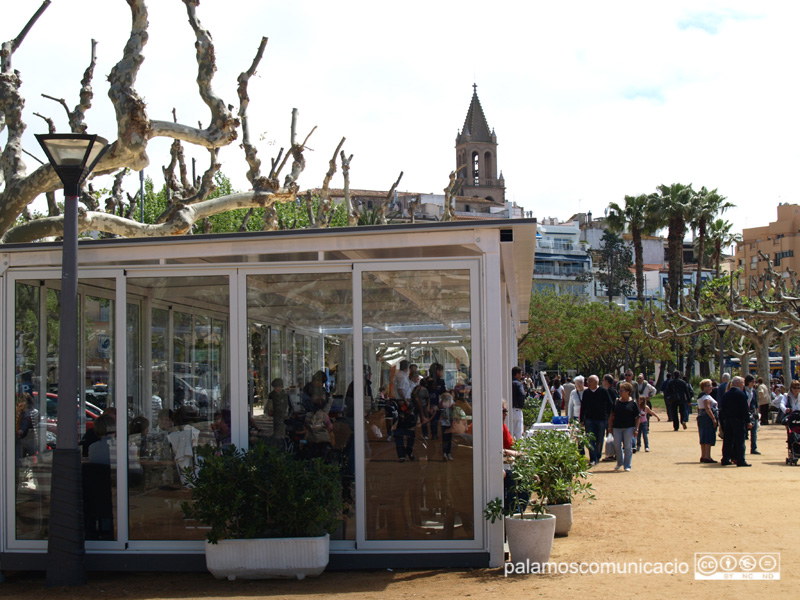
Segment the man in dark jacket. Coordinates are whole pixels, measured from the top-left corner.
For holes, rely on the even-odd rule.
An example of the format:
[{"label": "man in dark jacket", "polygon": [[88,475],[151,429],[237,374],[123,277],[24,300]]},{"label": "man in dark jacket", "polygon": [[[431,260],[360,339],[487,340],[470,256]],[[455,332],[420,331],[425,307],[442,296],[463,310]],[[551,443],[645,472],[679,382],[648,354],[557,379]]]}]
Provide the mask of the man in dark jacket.
[{"label": "man in dark jacket", "polygon": [[587,433],[593,435],[594,440],[589,447],[590,455],[590,464],[597,464],[601,458],[606,429],[612,405],[611,399],[607,390],[599,385],[599,378],[595,375],[591,375],[587,381],[587,387],[584,391],[581,403],[579,420],[584,426]]},{"label": "man in dark jacket", "polygon": [[672,379],[666,383],[664,391],[665,402],[672,407],[671,414],[674,431],[679,431],[679,420],[685,430],[687,428],[688,412],[688,403],[692,402],[691,393],[687,385],[681,378],[681,372],[678,370],[674,370]]},{"label": "man in dark jacket", "polygon": [[516,366],[512,368],[512,434],[515,439],[520,439],[524,434],[523,411],[527,395],[522,379],[523,376],[521,367]]},{"label": "man in dark jacket", "polygon": [[752,466],[745,462],[745,434],[749,420],[748,396],[744,391],[744,379],[736,375],[731,382],[720,404],[719,420],[722,425],[724,435],[721,466],[731,465],[732,459],[740,467],[747,467]]}]

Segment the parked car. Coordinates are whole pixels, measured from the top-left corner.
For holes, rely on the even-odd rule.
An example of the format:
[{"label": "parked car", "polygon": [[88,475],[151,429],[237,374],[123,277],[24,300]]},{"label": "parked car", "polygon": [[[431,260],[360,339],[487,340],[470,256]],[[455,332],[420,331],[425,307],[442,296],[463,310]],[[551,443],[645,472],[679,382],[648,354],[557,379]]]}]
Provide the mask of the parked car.
[{"label": "parked car", "polygon": [[107,384],[96,384],[86,388],[85,396],[85,400],[98,407],[104,411],[107,406],[109,392]]},{"label": "parked car", "polygon": [[[58,418],[57,420],[58,409],[57,405],[58,397],[55,393],[46,393],[46,432],[47,448],[52,449],[56,448],[57,442]],[[97,406],[89,402],[85,402],[85,426],[87,431],[93,429],[95,420],[104,412]],[[34,403],[36,403],[38,392],[33,392]]]},{"label": "parked car", "polygon": [[215,404],[212,400],[211,396],[205,388],[201,386],[200,378],[194,375],[182,373],[180,374],[173,374],[173,399],[175,409],[183,407],[186,414],[191,418],[207,419],[212,416],[216,408]]}]

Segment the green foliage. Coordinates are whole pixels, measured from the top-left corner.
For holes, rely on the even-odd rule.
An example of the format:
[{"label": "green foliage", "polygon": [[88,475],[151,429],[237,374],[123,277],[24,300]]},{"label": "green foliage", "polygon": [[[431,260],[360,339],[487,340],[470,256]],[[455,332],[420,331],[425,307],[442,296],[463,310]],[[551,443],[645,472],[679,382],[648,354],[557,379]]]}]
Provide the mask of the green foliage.
[{"label": "green foliage", "polygon": [[[529,429],[537,420],[541,405],[544,400],[544,397],[530,397],[526,399],[523,410],[523,421],[525,430]],[[552,422],[553,413],[549,405],[547,405],[543,414],[542,422]]]},{"label": "green foliage", "polygon": [[[380,208],[376,206],[375,208],[364,210],[358,217],[357,224],[358,226],[373,225],[381,225]],[[395,211],[386,216],[387,223],[392,223],[401,217],[401,213],[399,211]]]},{"label": "green foliage", "polygon": [[592,484],[588,481],[589,473],[588,458],[578,450],[579,445],[587,446],[590,442],[582,426],[578,424],[572,424],[568,435],[562,431],[552,430],[545,430],[517,441],[517,448],[523,455],[515,462],[514,470],[517,470],[517,461],[522,463],[522,469],[532,469],[538,478],[537,493],[545,504],[561,504],[570,503],[574,497],[580,494],[590,500],[594,498]]},{"label": "green foliage", "polygon": [[633,256],[631,248],[617,235],[610,230],[606,230],[602,237],[603,247],[595,253],[597,270],[596,279],[606,288],[610,305],[614,296],[627,296],[631,294],[636,279],[630,270],[633,263]]},{"label": "green foliage", "polygon": [[587,457],[578,450],[578,444],[589,445],[589,439],[581,426],[574,423],[567,432],[554,430],[544,430],[518,440],[513,448],[521,454],[515,458],[512,473],[516,486],[517,499],[507,508],[503,508],[503,502],[498,498],[487,503],[484,512],[484,517],[492,522],[502,514],[507,514],[516,506],[520,506],[520,498],[529,497],[528,504],[533,519],[545,513],[547,504],[561,504],[571,502],[572,498],[580,494],[590,500],[594,499],[592,483],[588,481],[589,474]]},{"label": "green foliage", "polygon": [[152,178],[148,177],[145,178],[144,187],[144,222],[148,224],[155,224],[157,218],[163,213],[167,205],[166,187],[162,186],[161,190],[156,192]]},{"label": "green foliage", "polygon": [[550,290],[532,293],[528,331],[518,348],[519,356],[532,362],[545,361],[550,368],[575,369],[584,375],[614,372],[623,365],[625,358],[625,345],[620,332],[627,330],[633,332],[628,344],[630,366],[644,370],[644,363],[665,359],[671,357],[671,350],[668,342],[656,340],[646,336],[641,325],[640,310],[625,311],[614,305],[610,306],[601,302],[591,302],[569,295],[558,295]]},{"label": "green foliage", "polygon": [[197,475],[190,468],[185,471],[192,485],[192,502],[183,502],[182,509],[185,517],[197,520],[210,528],[207,538],[210,543],[216,543],[221,539],[240,539],[319,536],[334,531],[342,514],[340,470],[320,459],[300,460],[282,450],[261,443],[247,450],[241,450],[233,446],[220,450],[209,445],[197,449],[202,464]]},{"label": "green foliage", "polygon": [[[275,204],[279,229],[299,229],[311,226],[305,201],[298,199],[297,202]],[[156,193],[152,178],[148,177],[145,180],[145,200],[144,223],[154,224],[159,216],[167,209],[167,195],[165,185]],[[240,232],[250,209],[235,209],[209,217],[212,233]],[[238,193],[227,176],[219,170],[214,177],[215,189],[207,198],[212,199]],[[343,202],[332,205],[328,227],[342,227],[347,225],[347,212]],[[253,208],[247,223],[245,231],[260,231],[264,229],[265,208]],[[314,198],[312,202],[312,212],[316,215],[320,199]]]}]

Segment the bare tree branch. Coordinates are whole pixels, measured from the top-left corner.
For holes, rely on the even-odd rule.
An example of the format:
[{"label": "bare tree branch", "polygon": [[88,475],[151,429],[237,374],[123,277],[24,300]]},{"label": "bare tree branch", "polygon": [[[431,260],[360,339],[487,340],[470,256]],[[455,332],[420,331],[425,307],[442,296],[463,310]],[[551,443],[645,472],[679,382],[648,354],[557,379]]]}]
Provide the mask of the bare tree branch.
[{"label": "bare tree branch", "polygon": [[387,223],[385,210],[387,205],[392,199],[394,195],[396,189],[399,183],[403,176],[403,172],[401,171],[397,179],[390,189],[387,193],[385,200],[378,208],[378,213],[380,224],[385,224]]},{"label": "bare tree branch", "polygon": [[225,102],[214,93],[211,83],[216,70],[214,45],[210,33],[203,28],[196,14],[196,10],[200,0],[184,0],[190,24],[196,36],[195,44],[198,67],[197,83],[201,97],[212,113],[208,128],[203,130],[161,121],[151,121],[150,137],[161,136],[171,137],[209,148],[218,148],[229,144],[236,139],[239,122],[232,114]]},{"label": "bare tree branch", "polygon": [[242,130],[242,147],[245,152],[245,158],[250,168],[246,175],[254,190],[270,190],[274,187],[267,178],[263,178],[260,172],[261,162],[257,156],[257,149],[250,143],[249,122],[247,115],[247,109],[249,105],[248,87],[249,79],[255,74],[256,69],[262,58],[268,39],[263,37],[252,63],[249,69],[238,76],[238,94],[240,102],[239,114]]},{"label": "bare tree branch", "polygon": [[329,185],[332,178],[336,171],[337,167],[336,159],[344,143],[346,138],[342,137],[329,162],[329,169],[326,174],[323,183],[320,194],[317,212],[317,227],[327,227],[331,206]]},{"label": "bare tree branch", "polygon": [[205,200],[216,188],[214,181],[214,177],[221,167],[221,164],[217,161],[219,149],[209,149],[210,161],[210,166],[204,173],[200,181],[200,185],[194,194],[190,197],[184,200],[184,204],[193,204]]},{"label": "bare tree branch", "polygon": [[[188,233],[194,223],[208,217],[233,210],[263,207],[295,200],[294,192],[284,191],[268,195],[252,192],[239,193],[207,200],[190,205],[176,205],[166,222],[156,224],[143,224],[103,212],[79,211],[79,232],[100,231],[126,237],[155,237],[181,235]],[[63,227],[63,217],[48,217],[34,220],[9,230],[2,238],[3,243],[19,243],[59,235]]]},{"label": "bare tree branch", "polygon": [[346,157],[344,151],[341,151],[340,157],[341,159],[344,182],[343,188],[344,200],[348,217],[348,226],[357,226],[360,213],[355,210],[354,209],[350,194],[349,177],[350,163],[353,157],[352,153],[349,157]]},{"label": "bare tree branch", "polygon": [[442,221],[452,221],[455,217],[455,199],[460,192],[465,180],[464,178],[458,178],[457,175],[460,170],[467,166],[463,165],[449,174],[449,182],[445,189],[444,188],[445,197]]},{"label": "bare tree branch", "polygon": [[87,127],[85,120],[85,114],[91,107],[91,101],[93,97],[93,92],[91,84],[96,63],[96,50],[97,42],[93,38],[91,41],[91,54],[90,63],[84,73],[84,76],[81,82],[81,89],[79,93],[79,102],[71,113],[69,119],[70,127],[73,133],[86,133]]}]

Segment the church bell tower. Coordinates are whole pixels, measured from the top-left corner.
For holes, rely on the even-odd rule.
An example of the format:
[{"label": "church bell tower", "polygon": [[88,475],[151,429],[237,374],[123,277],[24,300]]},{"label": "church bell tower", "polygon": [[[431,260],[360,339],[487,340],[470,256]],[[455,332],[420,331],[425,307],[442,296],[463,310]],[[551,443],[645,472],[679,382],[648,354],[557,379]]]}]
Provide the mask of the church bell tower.
[{"label": "church bell tower", "polygon": [[491,201],[501,206],[505,205],[505,187],[503,175],[497,169],[497,138],[495,132],[489,127],[477,94],[477,84],[474,84],[472,97],[463,128],[458,134],[456,140],[456,153],[458,173],[457,177],[464,180],[461,190],[461,196],[481,198]]}]

